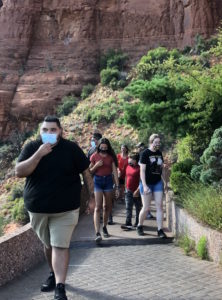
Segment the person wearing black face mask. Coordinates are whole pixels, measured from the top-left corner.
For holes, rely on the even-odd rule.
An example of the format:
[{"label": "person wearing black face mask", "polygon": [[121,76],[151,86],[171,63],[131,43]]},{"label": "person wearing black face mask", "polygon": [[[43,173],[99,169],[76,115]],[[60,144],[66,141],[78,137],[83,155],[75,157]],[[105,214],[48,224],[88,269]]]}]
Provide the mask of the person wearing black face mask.
[{"label": "person wearing black face mask", "polygon": [[[94,218],[94,223],[96,235],[95,239],[96,243],[100,243],[102,239],[100,232],[100,212],[103,207],[103,237],[109,237],[107,229],[108,216],[112,209],[113,187],[113,177],[117,188],[119,187],[119,183],[117,171],[118,162],[115,153],[112,148],[108,139],[102,138],[99,142],[97,150],[90,158],[90,171],[93,175],[94,183],[95,203]],[[117,198],[119,194],[118,188],[116,191]],[[104,206],[103,203],[103,197],[104,199]]]},{"label": "person wearing black face mask", "polygon": [[134,227],[136,227],[138,223],[139,219],[139,213],[141,209],[141,200],[139,192],[140,170],[140,166],[138,165],[139,157],[139,153],[133,153],[129,155],[128,161],[128,165],[126,168],[126,191],[125,195],[126,211],[126,220],[125,225],[122,226],[122,228],[128,227],[126,228],[131,229],[132,225],[131,221],[132,217],[133,205],[135,205],[136,211],[136,215]]}]

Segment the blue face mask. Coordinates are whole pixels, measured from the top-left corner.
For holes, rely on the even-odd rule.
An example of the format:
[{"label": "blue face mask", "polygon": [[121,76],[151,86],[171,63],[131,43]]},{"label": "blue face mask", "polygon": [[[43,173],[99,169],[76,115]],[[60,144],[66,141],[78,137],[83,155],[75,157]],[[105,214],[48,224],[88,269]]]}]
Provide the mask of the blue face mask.
[{"label": "blue face mask", "polygon": [[95,141],[91,141],[91,146],[93,147],[97,146],[96,145]]},{"label": "blue face mask", "polygon": [[51,144],[55,144],[57,141],[57,134],[41,133],[41,136],[43,144],[49,143]]}]

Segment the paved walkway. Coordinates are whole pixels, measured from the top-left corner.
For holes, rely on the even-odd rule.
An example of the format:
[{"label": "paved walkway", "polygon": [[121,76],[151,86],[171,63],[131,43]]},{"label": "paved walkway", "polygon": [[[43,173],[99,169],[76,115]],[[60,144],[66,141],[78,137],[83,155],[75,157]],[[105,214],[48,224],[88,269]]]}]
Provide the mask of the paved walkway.
[{"label": "paved walkway", "polygon": [[[174,245],[171,238],[165,241],[158,239],[156,235],[156,227],[155,221],[145,221],[146,228],[145,229],[147,234],[143,237],[138,237],[135,231],[123,231],[119,225],[124,223],[125,208],[123,204],[117,204],[115,208],[114,219],[116,224],[108,227],[111,237],[103,241],[102,246],[96,246],[94,242],[94,236],[92,216],[82,216],[73,237],[71,245],[71,254],[67,280],[67,294],[69,300],[77,299],[82,300],[88,299],[97,300],[147,299],[158,300],[173,299],[178,300],[222,300],[222,269],[216,266],[211,262],[203,261],[190,257],[185,256],[182,250]],[[45,299],[49,300],[53,299],[53,293],[41,293],[39,288],[41,283],[46,277],[48,273],[48,269],[46,263],[38,266],[0,289],[0,300],[41,300]]]}]

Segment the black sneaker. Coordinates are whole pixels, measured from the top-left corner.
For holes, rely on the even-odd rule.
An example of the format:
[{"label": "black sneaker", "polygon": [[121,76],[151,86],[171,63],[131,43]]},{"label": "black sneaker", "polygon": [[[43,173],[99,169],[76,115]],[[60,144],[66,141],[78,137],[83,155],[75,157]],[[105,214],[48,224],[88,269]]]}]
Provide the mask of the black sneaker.
[{"label": "black sneaker", "polygon": [[131,222],[126,222],[126,224],[125,224],[128,229],[132,229],[132,227],[133,227]]},{"label": "black sneaker", "polygon": [[109,236],[106,226],[104,226],[103,229],[103,236],[106,238],[110,237]]},{"label": "black sneaker", "polygon": [[159,229],[161,230],[157,230],[158,237],[163,238],[167,238],[166,234],[164,233],[163,229]]},{"label": "black sneaker", "polygon": [[68,300],[67,296],[66,295],[65,289],[65,285],[61,283],[58,283],[56,286],[55,291],[54,300]]},{"label": "black sneaker", "polygon": [[143,236],[144,235],[143,226],[139,225],[141,226],[137,226],[137,233],[138,235]]},{"label": "black sneaker", "polygon": [[54,290],[56,285],[55,277],[54,272],[50,272],[50,274],[46,281],[44,281],[46,282],[42,284],[41,289],[42,292],[48,292]]},{"label": "black sneaker", "polygon": [[121,224],[121,229],[128,230],[132,230],[133,228],[132,223],[131,225],[129,224],[123,224],[122,226]]},{"label": "black sneaker", "polygon": [[100,232],[97,232],[96,235],[95,241],[98,245],[102,240],[102,238]]}]

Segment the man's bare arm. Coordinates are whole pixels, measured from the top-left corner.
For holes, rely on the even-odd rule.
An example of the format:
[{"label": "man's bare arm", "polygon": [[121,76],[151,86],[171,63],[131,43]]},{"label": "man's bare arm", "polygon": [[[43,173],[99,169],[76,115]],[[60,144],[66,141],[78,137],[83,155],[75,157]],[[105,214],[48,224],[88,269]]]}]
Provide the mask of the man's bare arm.
[{"label": "man's bare arm", "polygon": [[88,167],[83,173],[82,176],[83,174],[84,185],[85,183],[88,192],[91,197],[94,193],[94,185],[91,173],[90,172]]},{"label": "man's bare arm", "polygon": [[91,173],[90,172],[89,168],[85,170],[82,175],[83,175],[84,184],[85,184],[87,189],[90,196],[89,199],[87,203],[87,208],[86,212],[89,213],[93,213],[95,205],[94,187],[94,185]]},{"label": "man's bare arm", "polygon": [[38,165],[43,156],[44,156],[51,152],[52,150],[52,146],[49,144],[44,144],[39,147],[39,148],[31,157],[24,161],[18,162],[15,167],[15,173],[17,177],[26,177],[30,175],[31,175]]}]

